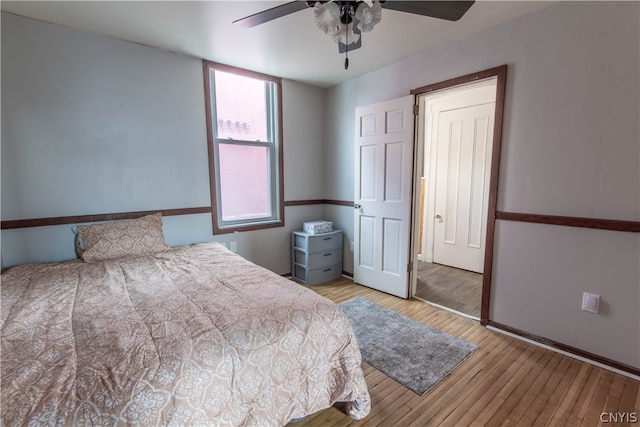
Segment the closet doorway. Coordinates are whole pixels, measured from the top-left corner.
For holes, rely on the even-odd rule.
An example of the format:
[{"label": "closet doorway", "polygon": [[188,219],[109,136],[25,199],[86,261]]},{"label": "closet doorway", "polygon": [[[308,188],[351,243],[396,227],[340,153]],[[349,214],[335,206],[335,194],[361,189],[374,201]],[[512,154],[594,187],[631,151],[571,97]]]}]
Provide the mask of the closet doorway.
[{"label": "closet doorway", "polygon": [[483,300],[483,279],[487,246],[488,223],[496,115],[497,77],[492,76],[479,80],[457,84],[418,95],[417,146],[416,188],[419,192],[414,229],[414,253],[412,257],[416,264],[412,282],[412,296],[472,318],[480,320]]}]

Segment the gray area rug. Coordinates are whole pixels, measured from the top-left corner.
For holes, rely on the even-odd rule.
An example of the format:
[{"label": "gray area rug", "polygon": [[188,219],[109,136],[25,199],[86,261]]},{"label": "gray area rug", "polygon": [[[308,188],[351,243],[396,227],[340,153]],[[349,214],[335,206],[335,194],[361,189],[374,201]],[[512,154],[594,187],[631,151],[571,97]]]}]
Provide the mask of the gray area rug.
[{"label": "gray area rug", "polygon": [[363,359],[369,364],[418,394],[423,395],[443,379],[461,363],[478,349],[477,345],[453,336],[396,312],[380,306],[362,297],[356,297],[338,305],[349,319],[359,343]]}]

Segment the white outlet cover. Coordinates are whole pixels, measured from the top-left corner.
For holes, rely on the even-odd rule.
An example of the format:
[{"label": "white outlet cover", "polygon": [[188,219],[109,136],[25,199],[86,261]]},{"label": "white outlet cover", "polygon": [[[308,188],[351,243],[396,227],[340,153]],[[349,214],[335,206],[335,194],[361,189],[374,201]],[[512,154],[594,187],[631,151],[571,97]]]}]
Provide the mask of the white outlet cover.
[{"label": "white outlet cover", "polygon": [[583,295],[582,306],[582,310],[594,313],[598,313],[599,309],[600,300],[600,296],[598,295],[585,292]]}]

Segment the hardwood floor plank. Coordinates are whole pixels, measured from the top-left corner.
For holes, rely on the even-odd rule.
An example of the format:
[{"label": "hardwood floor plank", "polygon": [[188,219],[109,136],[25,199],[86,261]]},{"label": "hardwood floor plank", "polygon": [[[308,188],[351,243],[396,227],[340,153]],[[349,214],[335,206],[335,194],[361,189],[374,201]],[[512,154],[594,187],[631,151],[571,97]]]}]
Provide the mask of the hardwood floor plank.
[{"label": "hardwood floor plank", "polygon": [[600,423],[601,412],[640,412],[640,382],[487,329],[475,321],[416,300],[405,300],[354,284],[350,279],[342,279],[309,288],[337,303],[359,296],[480,346],[478,350],[437,385],[423,396],[419,396],[368,364],[362,364],[372,401],[371,413],[364,420],[356,421],[346,416],[343,404],[337,403],[332,407],[309,416],[290,427],[327,426],[343,427],[430,426],[506,426],[553,425],[572,426],[613,425]]},{"label": "hardwood floor plank", "polygon": [[522,366],[524,360],[522,351],[524,346],[519,344],[513,345],[513,350],[496,365],[496,372],[499,376],[496,378],[489,377],[487,386],[483,391],[481,395],[460,421],[461,424],[468,425],[479,422],[483,425],[489,424],[498,411],[505,404],[505,399],[500,398],[496,398],[499,392],[509,383],[514,381],[514,377],[519,367]]},{"label": "hardwood floor plank", "polygon": [[[614,379],[620,379],[620,393],[622,392],[623,384],[623,378],[617,376],[610,372],[604,372],[602,375],[589,404],[586,409],[584,419],[588,421],[593,420],[599,420],[601,413],[605,412],[607,401],[611,396],[610,392],[614,385]],[[617,402],[614,403],[617,409],[619,401],[619,397],[613,397]]]},{"label": "hardwood floor plank", "polygon": [[[487,369],[482,372],[483,376],[477,375],[474,379],[476,382],[474,386],[462,393],[457,401],[450,402],[455,406],[456,410],[449,413],[446,419],[447,424],[466,425],[470,425],[487,406],[495,396],[496,392],[501,389],[506,382],[510,379],[510,374],[507,369],[510,364],[514,362],[518,354],[517,348],[511,347],[505,342],[505,346],[499,349],[503,359],[496,363],[491,359],[487,359],[488,363]],[[442,422],[446,422],[443,418]]]},{"label": "hardwood floor plank", "polygon": [[514,392],[520,385],[522,374],[528,370],[528,363],[535,351],[534,348],[525,344],[520,348],[518,357],[509,368],[512,372],[510,378],[498,392],[494,396],[497,400],[496,404],[498,408],[488,420],[487,424],[492,425],[500,425],[504,419],[508,419],[508,417],[520,400],[520,396]]},{"label": "hardwood floor plank", "polygon": [[558,404],[550,421],[551,424],[556,425],[564,425],[568,423],[568,420],[572,418],[571,412],[577,401],[578,396],[587,382],[589,373],[590,373],[592,367],[590,365],[580,362],[576,362],[576,366],[578,367],[578,371],[573,378],[570,378],[570,383],[566,392]]},{"label": "hardwood floor plank", "polygon": [[516,373],[514,376],[514,381],[511,381],[497,393],[497,395],[507,400],[513,400],[515,395],[521,395],[525,393],[531,383],[535,378],[535,376],[528,375],[538,362],[539,359],[543,356],[544,352],[539,348],[527,346],[524,351],[524,355]]},{"label": "hardwood floor plank", "polygon": [[565,394],[575,374],[578,370],[577,364],[569,357],[563,356],[562,361],[545,387],[543,393],[550,395],[547,403],[538,415],[535,421],[535,425],[546,425],[550,423],[555,408]]},{"label": "hardwood floor plank", "polygon": [[622,412],[635,412],[638,414],[638,418],[640,418],[640,400],[638,400],[640,391],[640,383],[639,383],[628,378],[625,378],[625,383],[623,391],[620,397],[619,404],[615,411]]},{"label": "hardwood floor plank", "polygon": [[373,425],[393,426],[400,425],[398,421],[412,409],[405,405],[403,405],[393,411],[390,416]]},{"label": "hardwood floor plank", "polygon": [[592,403],[591,401],[592,397],[596,391],[601,378],[605,371],[598,369],[592,368],[590,374],[589,379],[586,383],[577,399],[576,405],[574,407],[572,413],[579,419],[584,421],[589,407]]},{"label": "hardwood floor plank", "polygon": [[[543,355],[535,365],[532,373],[535,373],[534,381],[532,381],[525,392],[526,398],[523,395],[519,402],[509,415],[510,419],[521,425],[532,425],[538,413],[548,400],[548,397],[540,397],[539,392],[541,390],[557,364],[553,364],[555,359],[559,362],[559,358],[555,354],[545,351]],[[535,412],[532,414],[532,407]]]}]

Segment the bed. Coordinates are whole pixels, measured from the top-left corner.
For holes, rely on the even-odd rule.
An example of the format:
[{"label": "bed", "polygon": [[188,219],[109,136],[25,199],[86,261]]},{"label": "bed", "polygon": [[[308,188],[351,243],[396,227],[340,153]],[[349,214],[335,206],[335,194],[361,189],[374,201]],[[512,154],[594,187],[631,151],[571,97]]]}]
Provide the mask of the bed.
[{"label": "bed", "polygon": [[1,315],[1,357],[2,425],[257,425],[261,426],[282,425],[338,403],[345,402],[345,411],[354,419],[364,418],[370,410],[370,398],[362,371],[360,350],[347,318],[334,303],[308,289],[252,263],[217,243],[203,243],[136,254],[87,260],[83,258],[67,262],[16,266],[2,274]]}]

